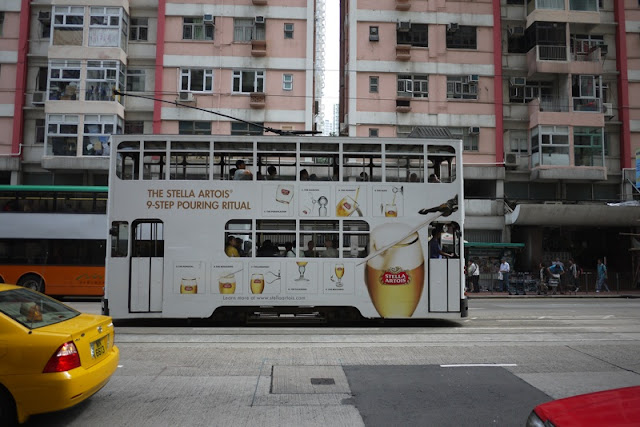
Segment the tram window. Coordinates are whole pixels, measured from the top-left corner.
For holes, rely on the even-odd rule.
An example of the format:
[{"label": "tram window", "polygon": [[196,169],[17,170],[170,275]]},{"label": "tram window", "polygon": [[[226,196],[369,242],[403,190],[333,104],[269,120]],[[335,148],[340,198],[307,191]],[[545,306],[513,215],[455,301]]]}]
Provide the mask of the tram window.
[{"label": "tram window", "polygon": [[129,230],[127,222],[119,221],[114,221],[109,232],[111,241],[111,257],[126,257],[128,254],[128,242]]},{"label": "tram window", "polygon": [[380,155],[373,156],[373,155],[362,156],[354,155],[343,155],[343,181],[369,181],[378,182],[382,181],[382,170],[381,166],[382,160]]},{"label": "tram window", "polygon": [[342,255],[343,258],[362,258],[368,256],[369,242],[369,224],[363,221],[343,221],[343,228]]},{"label": "tram window", "polygon": [[295,153],[279,153],[267,154],[269,155],[258,153],[258,165],[259,179],[269,180],[296,181],[296,160]]},{"label": "tram window", "polygon": [[137,174],[139,167],[139,152],[134,152],[128,153],[124,152],[122,153],[118,153],[118,161],[116,167],[116,174],[120,179],[125,180],[133,180],[137,179]]},{"label": "tram window", "polygon": [[337,163],[338,155],[333,153],[329,155],[325,153],[301,153],[300,160],[300,170],[305,169],[309,174],[309,181],[325,181],[338,180],[338,172]]},{"label": "tram window", "polygon": [[391,155],[387,154],[385,161],[385,166],[386,182],[419,182],[423,179],[424,173],[423,167],[424,157],[414,158],[404,155]]},{"label": "tram window", "polygon": [[164,257],[164,251],[163,223],[155,221],[134,221],[132,227],[134,228],[132,244],[132,257]]},{"label": "tram window", "polygon": [[296,228],[295,220],[272,220],[256,220],[256,237],[257,247],[256,256],[261,257],[286,257],[285,248],[285,243],[292,243],[293,247],[296,248],[296,236],[295,232]]},{"label": "tram window", "polygon": [[253,252],[254,250],[252,240],[252,233],[225,232],[224,251],[228,257],[249,257],[253,256]]},{"label": "tram window", "polygon": [[245,169],[251,172],[250,176],[248,180],[253,180],[254,168],[253,157],[251,153],[247,154],[225,153],[219,153],[214,158],[215,163],[214,166],[214,177],[218,179],[229,180],[234,180],[234,176],[237,169],[236,165],[239,160],[245,163]]},{"label": "tram window", "polygon": [[443,145],[444,146],[429,145],[427,148],[428,172],[429,177],[433,174],[438,178],[438,182],[451,182],[455,181],[455,175],[456,171],[455,164],[455,151],[454,147]]},{"label": "tram window", "polygon": [[[433,223],[430,227],[429,234],[430,238],[429,243],[429,258],[435,259],[444,258],[460,258],[460,256],[462,245],[461,233],[459,224],[455,222],[449,222],[447,223]],[[438,238],[437,242],[433,240]],[[439,249],[441,253],[437,253]],[[442,253],[447,254],[445,255],[440,254]]]},{"label": "tram window", "polygon": [[145,151],[143,158],[143,180],[162,180],[165,178],[166,162],[166,152],[151,152]]},{"label": "tram window", "polygon": [[171,180],[209,180],[209,152],[177,152],[171,151],[169,170]]},{"label": "tram window", "polygon": [[[335,220],[300,220],[300,232],[298,252],[303,255],[305,250],[309,250],[308,245],[309,240],[314,242],[314,250],[313,255],[320,257],[339,258],[339,234],[335,231],[339,229],[339,221]],[[332,243],[327,243],[328,239]]]}]

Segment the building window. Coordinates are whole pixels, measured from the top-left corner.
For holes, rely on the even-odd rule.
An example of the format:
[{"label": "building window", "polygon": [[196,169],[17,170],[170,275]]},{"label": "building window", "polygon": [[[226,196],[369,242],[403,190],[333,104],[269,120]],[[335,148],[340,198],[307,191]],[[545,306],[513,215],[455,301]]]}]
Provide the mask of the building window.
[{"label": "building window", "polygon": [[247,42],[253,40],[254,28],[255,19],[234,18],[234,42]]},{"label": "building window", "polygon": [[144,122],[142,121],[125,121],[124,124],[124,134],[144,134]]},{"label": "building window", "polygon": [[[110,134],[122,134],[123,124],[122,119],[114,115],[85,115],[84,120],[83,151],[83,156],[106,156],[110,154],[109,143]],[[119,126],[115,125],[119,122]]]},{"label": "building window", "polygon": [[372,93],[378,93],[379,89],[379,77],[377,76],[370,76],[369,79],[369,92]]},{"label": "building window", "polygon": [[[510,96],[510,102],[515,103],[526,103],[536,98],[540,98],[541,104],[552,102],[554,99],[554,87],[553,82],[543,82],[529,81],[523,78],[511,78],[510,83],[510,88],[509,92]],[[565,97],[565,102],[567,109],[562,111],[568,111],[568,103]]]},{"label": "building window", "polygon": [[37,75],[36,74],[35,90],[39,92],[46,92],[47,90],[48,67],[39,67]]},{"label": "building window", "polygon": [[290,91],[293,89],[293,74],[283,74],[283,90]]},{"label": "building window", "polygon": [[[89,60],[87,63],[86,100],[91,101],[112,101],[116,99],[112,91],[117,87],[117,78],[119,71],[118,62],[114,61],[95,61]],[[120,66],[120,69],[125,68]]]},{"label": "building window", "polygon": [[49,91],[48,100],[77,100],[79,96],[78,92],[80,85],[80,78],[81,66],[80,61],[52,61],[50,64],[50,74]]},{"label": "building window", "polygon": [[130,35],[129,37],[130,41],[148,41],[148,18],[131,18],[130,27]]},{"label": "building window", "polygon": [[450,127],[449,130],[451,134],[454,139],[461,139],[463,142],[463,151],[478,151],[479,132],[479,128],[473,127]]},{"label": "building window", "polygon": [[47,11],[43,11],[39,12],[38,16],[38,20],[40,23],[40,37],[43,39],[49,39],[51,36],[51,10]]},{"label": "building window", "polygon": [[4,11],[0,11],[0,37],[3,36],[4,23],[5,17],[5,13]]},{"label": "building window", "polygon": [[531,144],[531,157],[533,166],[548,165],[554,165],[567,166],[570,164],[569,157],[569,131],[567,126],[539,126],[532,129],[530,138]]},{"label": "building window", "polygon": [[[508,29],[508,33],[507,42],[508,40],[507,49],[508,53],[527,53],[527,40],[524,36],[523,31],[524,26],[515,26]],[[519,33],[515,33],[515,29],[520,29]]]},{"label": "building window", "polygon": [[378,137],[379,135],[379,129],[377,128],[369,128],[369,137]]},{"label": "building window", "polygon": [[264,92],[264,71],[244,70],[233,70],[233,86],[232,93],[241,93]]},{"label": "building window", "polygon": [[242,122],[231,122],[231,135],[263,135],[263,123],[256,123],[256,125],[251,124]]},{"label": "building window", "polygon": [[294,24],[292,23],[284,23],[284,38],[287,39],[293,39],[294,35]]},{"label": "building window", "polygon": [[179,121],[179,134],[184,135],[211,135],[211,122],[207,121]]},{"label": "building window", "polygon": [[53,45],[74,45],[81,46],[83,42],[84,12],[84,7],[78,6],[54,6],[53,11],[54,16],[53,29]]},{"label": "building window", "polygon": [[[113,7],[90,7],[89,46],[104,47],[125,47],[128,33],[126,18],[123,8]],[[124,31],[124,38],[119,37],[121,33],[120,28],[121,24]],[[122,14],[125,19],[120,19]]]},{"label": "building window", "polygon": [[457,29],[449,28],[447,29],[446,40],[446,44],[448,49],[477,49],[477,27],[473,26],[457,26]]},{"label": "building window", "polygon": [[603,166],[604,162],[603,135],[604,129],[602,128],[582,127],[574,127],[574,162],[575,166]]},{"label": "building window", "polygon": [[477,99],[477,81],[473,81],[469,76],[447,76],[447,99]]},{"label": "building window", "polygon": [[417,24],[411,23],[408,29],[404,27],[399,26],[396,33],[397,35],[397,44],[402,44],[409,45],[417,47],[428,47],[428,24]]},{"label": "building window", "polygon": [[78,127],[79,120],[77,115],[72,115],[52,114],[47,117],[47,139],[46,154],[56,156],[77,156],[77,151]]},{"label": "building window", "polygon": [[183,40],[214,40],[214,25],[207,23],[206,25],[202,17],[198,18],[192,17],[183,17]]},{"label": "building window", "polygon": [[136,92],[145,92],[145,69],[127,69],[126,76],[126,90]]},{"label": "building window", "polygon": [[38,144],[44,144],[45,140],[45,129],[46,123],[44,119],[36,119],[35,122],[35,143]]},{"label": "building window", "polygon": [[510,137],[509,138],[510,146],[509,148],[511,153],[517,153],[521,155],[528,155],[528,138],[526,130],[509,130]]},{"label": "building window", "polygon": [[213,80],[213,70],[209,69],[181,69],[181,80],[180,89],[181,91],[202,92],[212,92]]},{"label": "building window", "polygon": [[397,96],[405,97],[428,98],[428,75],[406,75],[402,74],[397,76]]},{"label": "building window", "polygon": [[602,90],[601,76],[587,75],[572,75],[572,84],[573,110],[578,111],[601,112],[601,107],[600,103],[602,98],[601,88]]}]

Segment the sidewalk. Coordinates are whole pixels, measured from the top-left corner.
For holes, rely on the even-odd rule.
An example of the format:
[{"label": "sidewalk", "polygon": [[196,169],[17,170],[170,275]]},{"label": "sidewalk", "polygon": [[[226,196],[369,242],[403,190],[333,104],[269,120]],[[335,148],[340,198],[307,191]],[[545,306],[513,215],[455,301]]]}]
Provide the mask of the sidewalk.
[{"label": "sidewalk", "polygon": [[567,292],[563,294],[557,292],[554,296],[552,293],[537,295],[536,291],[530,291],[523,294],[521,289],[516,296],[515,292],[510,295],[506,292],[492,291],[488,291],[484,290],[478,293],[465,292],[465,294],[469,299],[484,298],[640,298],[640,289],[635,289],[633,290],[625,290],[606,292],[585,291],[581,290],[576,293],[572,292],[571,293]]}]

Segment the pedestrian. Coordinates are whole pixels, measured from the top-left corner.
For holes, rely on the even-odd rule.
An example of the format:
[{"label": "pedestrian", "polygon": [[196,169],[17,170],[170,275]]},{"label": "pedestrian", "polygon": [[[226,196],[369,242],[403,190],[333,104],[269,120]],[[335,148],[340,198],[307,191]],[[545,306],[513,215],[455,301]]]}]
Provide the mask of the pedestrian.
[{"label": "pedestrian", "polygon": [[576,264],[572,258],[569,261],[567,280],[567,285],[569,292],[578,292],[579,288],[578,277],[578,269]]},{"label": "pedestrian", "polygon": [[565,272],[563,268],[561,263],[554,261],[549,268],[550,277],[549,282],[549,286],[553,288],[551,292],[555,295],[559,285],[561,294],[563,289],[561,285],[562,276]]},{"label": "pedestrian", "polygon": [[470,284],[469,288],[470,292],[475,293],[479,293],[479,274],[480,274],[478,265],[475,260],[471,260],[468,267],[467,271],[470,279]]},{"label": "pedestrian", "polygon": [[540,295],[543,293],[546,295],[548,290],[547,283],[547,278],[550,274],[548,268],[544,266],[544,262],[540,262],[538,266],[539,270],[539,281],[537,289],[537,294]]},{"label": "pedestrian", "polygon": [[498,279],[501,283],[501,291],[510,293],[509,289],[509,285],[510,265],[506,260],[506,258],[502,258],[501,263],[499,269]]},{"label": "pedestrian", "polygon": [[598,257],[597,262],[597,279],[596,292],[601,292],[603,285],[607,292],[610,292],[607,283],[608,274],[606,265],[604,264],[602,259]]}]

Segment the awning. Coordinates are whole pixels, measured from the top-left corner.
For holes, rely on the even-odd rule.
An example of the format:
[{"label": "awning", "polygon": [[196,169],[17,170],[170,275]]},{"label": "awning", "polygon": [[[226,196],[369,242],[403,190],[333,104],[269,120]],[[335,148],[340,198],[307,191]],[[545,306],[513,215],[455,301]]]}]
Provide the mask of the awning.
[{"label": "awning", "polygon": [[512,213],[506,214],[505,219],[506,225],[566,226],[612,226],[619,227],[640,226],[640,207],[636,206],[605,205],[551,204],[519,204]]}]

